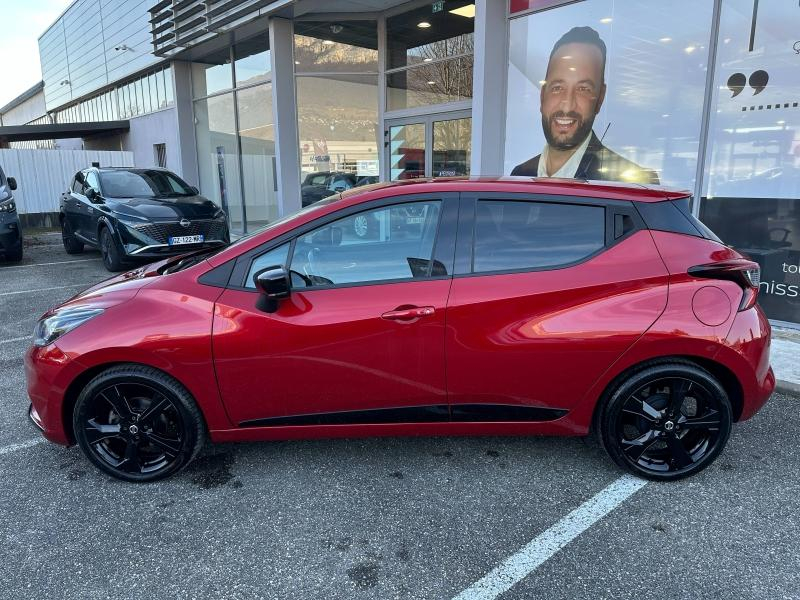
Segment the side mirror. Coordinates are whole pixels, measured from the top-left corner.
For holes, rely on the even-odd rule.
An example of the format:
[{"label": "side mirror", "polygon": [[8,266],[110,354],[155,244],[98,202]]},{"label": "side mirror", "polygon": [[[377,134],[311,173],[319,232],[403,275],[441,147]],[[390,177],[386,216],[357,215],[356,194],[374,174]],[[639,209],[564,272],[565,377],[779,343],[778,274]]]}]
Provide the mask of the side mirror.
[{"label": "side mirror", "polygon": [[7,177],[7,182],[9,189],[13,191],[17,189],[17,183],[14,177]]},{"label": "side mirror", "polygon": [[192,191],[194,195],[200,195],[200,192],[198,188],[194,186],[190,186],[190,190]]},{"label": "side mirror", "polygon": [[257,303],[257,308],[265,312],[276,312],[278,307],[279,300],[288,298],[291,292],[291,283],[290,276],[287,270],[279,266],[274,266],[261,271],[254,275],[254,280],[256,288],[262,293]]},{"label": "side mirror", "polygon": [[86,196],[89,201],[95,204],[100,204],[103,202],[101,197],[97,191],[93,188],[89,188],[86,192]]}]

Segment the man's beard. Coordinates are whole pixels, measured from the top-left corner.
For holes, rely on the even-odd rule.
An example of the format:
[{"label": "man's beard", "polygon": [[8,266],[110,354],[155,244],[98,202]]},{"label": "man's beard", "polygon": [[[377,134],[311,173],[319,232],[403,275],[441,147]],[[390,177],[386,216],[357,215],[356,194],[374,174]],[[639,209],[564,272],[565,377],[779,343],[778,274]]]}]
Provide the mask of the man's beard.
[{"label": "man's beard", "polygon": [[[592,130],[594,119],[586,121],[576,112],[567,113],[561,111],[551,114],[549,118],[542,115],[542,126],[548,145],[558,150],[568,150],[573,149],[580,145],[587,137]],[[557,140],[552,133],[555,118],[564,118],[575,119],[579,125],[574,134],[565,139]]]}]

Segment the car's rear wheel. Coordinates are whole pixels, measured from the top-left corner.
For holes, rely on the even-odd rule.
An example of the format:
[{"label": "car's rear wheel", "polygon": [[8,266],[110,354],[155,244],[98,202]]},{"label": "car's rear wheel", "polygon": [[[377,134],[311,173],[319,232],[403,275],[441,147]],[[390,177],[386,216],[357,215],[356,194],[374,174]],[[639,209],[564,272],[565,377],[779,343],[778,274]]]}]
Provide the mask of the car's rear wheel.
[{"label": "car's rear wheel", "polygon": [[369,235],[371,229],[370,224],[369,218],[365,215],[362,214],[355,217],[353,222],[354,232],[359,238],[363,238]]},{"label": "car's rear wheel", "polygon": [[84,243],[79,240],[75,237],[74,232],[70,223],[65,217],[61,222],[62,236],[62,242],[65,249],[66,253],[72,255],[81,253],[84,249]]},{"label": "car's rear wheel", "polygon": [[100,249],[104,266],[109,272],[116,272],[124,270],[125,264],[122,259],[121,254],[111,233],[107,227],[102,227],[100,234]]},{"label": "car's rear wheel", "polygon": [[73,414],[73,425],[76,439],[83,452],[99,469],[116,478],[136,482],[148,482],[168,477],[187,465],[197,454],[205,441],[205,427],[203,418],[191,395],[180,383],[158,370],[138,365],[112,367],[91,380],[78,397]]},{"label": "car's rear wheel", "polygon": [[637,372],[617,386],[609,396],[600,416],[599,426],[602,443],[613,460],[619,465],[637,475],[654,480],[675,480],[695,474],[710,465],[722,451],[729,437],[732,420],[731,404],[723,387],[709,372],[692,363],[676,362],[656,365]]}]

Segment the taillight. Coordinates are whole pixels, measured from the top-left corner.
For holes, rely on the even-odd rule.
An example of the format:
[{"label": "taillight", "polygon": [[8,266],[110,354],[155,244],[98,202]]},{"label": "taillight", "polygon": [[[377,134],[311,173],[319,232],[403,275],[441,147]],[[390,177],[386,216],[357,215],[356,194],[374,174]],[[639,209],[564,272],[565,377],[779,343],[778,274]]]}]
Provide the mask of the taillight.
[{"label": "taillight", "polygon": [[740,285],[743,291],[743,295],[738,311],[749,309],[756,304],[760,281],[760,266],[755,262],[745,259],[729,259],[711,263],[694,266],[688,269],[688,273],[694,277],[727,280],[733,281]]}]

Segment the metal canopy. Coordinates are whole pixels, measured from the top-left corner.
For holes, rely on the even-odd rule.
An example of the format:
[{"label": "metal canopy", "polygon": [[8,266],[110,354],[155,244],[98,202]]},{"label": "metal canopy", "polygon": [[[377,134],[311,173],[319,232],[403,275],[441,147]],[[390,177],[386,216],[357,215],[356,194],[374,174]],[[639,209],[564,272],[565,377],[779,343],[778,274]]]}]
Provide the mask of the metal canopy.
[{"label": "metal canopy", "polygon": [[128,120],[116,120],[118,121],[88,122],[57,124],[19,125],[15,126],[0,126],[0,141],[8,142],[89,137],[96,135],[121,133],[128,131],[130,127]]}]

